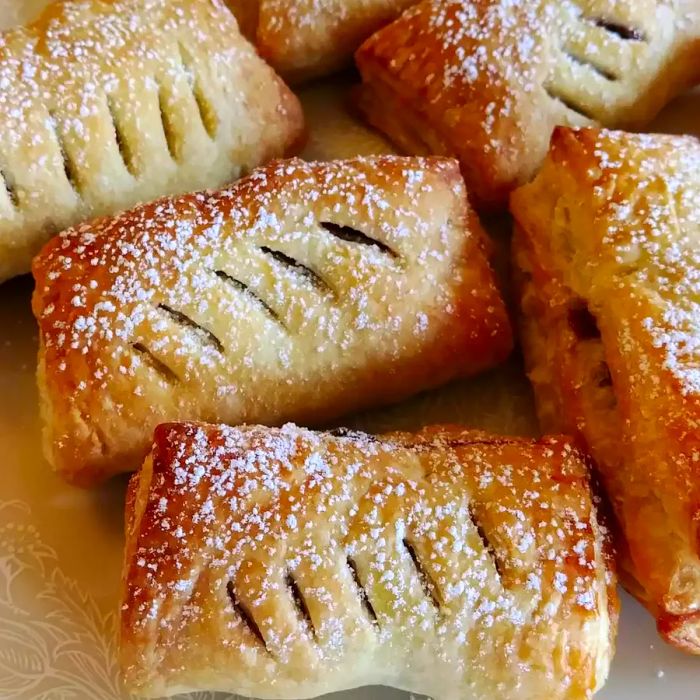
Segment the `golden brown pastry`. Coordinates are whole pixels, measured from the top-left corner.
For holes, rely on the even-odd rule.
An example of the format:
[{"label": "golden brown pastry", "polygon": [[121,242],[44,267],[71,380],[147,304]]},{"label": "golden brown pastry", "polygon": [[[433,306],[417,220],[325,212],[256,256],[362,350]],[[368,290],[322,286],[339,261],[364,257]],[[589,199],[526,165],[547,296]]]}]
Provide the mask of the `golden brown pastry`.
[{"label": "golden brown pastry", "polygon": [[67,0],[52,3],[32,25],[0,33],[0,280],[29,271],[31,258],[53,233],[83,220],[115,212],[161,195],[222,185],[254,167],[289,150],[301,136],[303,120],[298,101],[237,30],[236,21],[220,0],[87,0]]},{"label": "golden brown pastry", "polygon": [[515,260],[520,273],[524,349],[544,429],[577,433],[595,458],[626,540],[618,549],[625,554],[626,583],[656,617],[660,633],[673,645],[700,654],[700,142],[692,138],[559,128],[555,131],[550,153],[535,181],[512,194],[511,208],[516,221]]},{"label": "golden brown pastry", "polygon": [[565,438],[547,438],[537,441],[490,436],[454,427],[432,427],[414,435],[399,433],[378,437],[355,432],[315,433],[295,426],[237,428],[189,423],[158,426],[151,454],[130,487],[119,661],[127,690],[152,697],[208,688],[264,698],[304,698],[368,684],[390,685],[438,699],[500,700],[587,699],[605,682],[614,644],[618,606],[606,545],[588,487],[585,461]]},{"label": "golden brown pastry", "polygon": [[453,155],[459,158],[471,196],[483,208],[503,206],[511,189],[530,178],[543,159],[554,125],[577,126],[598,123],[608,126],[630,128],[646,124],[670,98],[700,76],[700,6],[696,0],[506,0],[425,0],[369,39],[355,55],[363,80],[359,103],[369,120],[407,153]]},{"label": "golden brown pastry", "polygon": [[511,349],[511,332],[504,306],[482,247],[484,234],[470,209],[456,161],[385,156],[326,163],[278,161],[225,190],[161,200],[116,217],[83,225],[50,242],[33,264],[36,286],[33,305],[41,333],[39,376],[48,459],[66,478],[84,484],[137,467],[148,448],[154,427],[162,421],[191,419],[274,424],[290,420],[318,424],[362,407],[391,402],[457,377],[473,373],[502,361]]},{"label": "golden brown pastry", "polygon": [[228,0],[229,5],[236,15],[242,30],[257,46],[262,56],[287,79],[296,83],[335,71],[350,64],[353,53],[364,40],[381,27],[398,17],[401,11],[414,4],[418,0]]}]

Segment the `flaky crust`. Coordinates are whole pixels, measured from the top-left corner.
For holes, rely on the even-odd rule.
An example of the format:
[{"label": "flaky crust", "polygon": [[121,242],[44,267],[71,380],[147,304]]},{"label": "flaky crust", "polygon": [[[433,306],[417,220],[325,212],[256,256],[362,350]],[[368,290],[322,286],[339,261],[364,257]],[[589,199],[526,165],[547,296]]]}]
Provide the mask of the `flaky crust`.
[{"label": "flaky crust", "polygon": [[605,544],[591,499],[584,461],[565,439],[549,438],[538,441],[491,437],[454,427],[431,427],[416,435],[397,433],[377,438],[359,433],[315,433],[295,426],[235,428],[197,424],[171,424],[158,427],[151,455],[132,482],[128,521],[119,660],[127,690],[149,696],[213,688],[260,698],[303,698],[367,684],[391,685],[436,698],[525,700],[589,698],[606,678],[616,628],[617,602]]},{"label": "flaky crust", "polygon": [[502,361],[512,348],[509,321],[482,246],[485,237],[469,206],[457,164],[449,160],[386,156],[325,163],[280,160],[221,192],[194,194],[158,201],[111,219],[99,220],[66,233],[48,244],[33,266],[36,283],[33,306],[40,328],[39,379],[48,458],[67,479],[86,484],[138,466],[147,450],[154,427],[163,421],[193,419],[276,424],[289,420],[317,424],[362,407],[390,402]]},{"label": "flaky crust", "polygon": [[296,83],[333,72],[350,64],[353,53],[371,34],[398,17],[403,10],[414,4],[416,0],[299,0],[228,0],[229,5],[237,17],[243,31],[256,45],[262,56],[287,80]]},{"label": "flaky crust", "polygon": [[610,131],[557,129],[543,169],[533,183],[514,192],[510,206],[516,221],[515,262],[519,270],[524,350],[544,429],[577,432],[595,457],[627,542],[620,545],[630,588],[656,616],[659,630],[668,641],[689,652],[700,653],[700,239],[700,142],[690,137],[634,135]]},{"label": "flaky crust", "polygon": [[355,55],[363,80],[358,102],[368,119],[407,153],[453,155],[459,158],[470,193],[481,208],[503,206],[510,190],[530,178],[544,157],[554,125],[581,126],[597,122],[610,127],[632,128],[647,123],[672,96],[700,77],[700,8],[695,0],[523,0],[425,0],[369,39]]},{"label": "flaky crust", "polygon": [[300,139],[304,120],[296,98],[239,33],[235,19],[220,0],[112,0],[64,0],[51,3],[34,24],[0,34],[0,280],[29,271],[31,258],[54,232],[96,216],[115,213],[141,201],[200,188],[221,186],[269,159],[283,155]]}]

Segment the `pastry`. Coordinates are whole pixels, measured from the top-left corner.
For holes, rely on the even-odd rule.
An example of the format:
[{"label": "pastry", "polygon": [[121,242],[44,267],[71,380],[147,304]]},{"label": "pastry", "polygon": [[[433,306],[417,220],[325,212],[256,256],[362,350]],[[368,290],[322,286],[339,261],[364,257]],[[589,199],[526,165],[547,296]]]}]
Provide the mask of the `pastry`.
[{"label": "pastry", "polygon": [[370,38],[355,55],[364,82],[359,94],[359,106],[371,123],[385,133],[406,153],[458,156],[470,194],[480,208],[496,208],[506,204],[508,191],[529,179],[543,160],[554,125],[580,126],[598,123],[611,127],[633,128],[647,123],[668,100],[700,76],[700,5],[694,0],[540,0],[425,0]]},{"label": "pastry", "polygon": [[402,10],[414,4],[416,0],[299,0],[227,0],[236,15],[242,30],[258,48],[262,56],[287,79],[296,83],[333,72],[351,63],[353,53],[363,41],[379,28],[398,17]]},{"label": "pastry", "polygon": [[516,221],[515,260],[519,271],[524,350],[544,429],[576,433],[594,456],[624,536],[619,540],[627,586],[655,614],[660,634],[685,651],[700,652],[700,142],[692,138],[559,128],[555,131],[549,155],[534,182],[512,193],[511,208]]},{"label": "pastry", "polygon": [[317,424],[363,407],[392,402],[456,377],[471,374],[504,360],[511,348],[511,328],[484,251],[485,236],[470,209],[456,161],[388,156],[313,164],[297,160],[275,162],[221,192],[192,194],[151,203],[124,214],[77,227],[50,242],[35,261],[34,311],[40,326],[39,378],[48,459],[66,478],[84,485],[138,466],[148,448],[153,430],[159,422],[188,419],[275,424],[289,420]]},{"label": "pastry", "polygon": [[356,432],[315,433],[295,426],[238,428],[188,423],[158,426],[150,456],[130,487],[119,659],[127,691],[152,697],[205,688],[262,698],[304,698],[369,684],[391,685],[435,698],[526,700],[588,698],[606,680],[617,624],[617,601],[604,538],[590,494],[584,460],[565,438],[547,438],[537,441],[489,436],[454,427],[433,427],[414,435],[398,433],[377,438]]},{"label": "pastry", "polygon": [[234,17],[219,0],[112,0],[68,0],[52,3],[32,25],[0,33],[0,280],[29,271],[31,258],[54,232],[95,216],[111,214],[158,196],[225,184],[261,163],[284,154],[300,139],[303,118],[296,98],[238,32]]}]

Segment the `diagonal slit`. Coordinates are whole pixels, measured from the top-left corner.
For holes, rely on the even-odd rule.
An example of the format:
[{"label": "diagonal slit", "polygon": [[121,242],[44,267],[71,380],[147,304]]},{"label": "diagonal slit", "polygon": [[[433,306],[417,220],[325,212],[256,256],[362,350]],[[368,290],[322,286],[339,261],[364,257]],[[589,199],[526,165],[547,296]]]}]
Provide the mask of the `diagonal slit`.
[{"label": "diagonal slit", "polygon": [[502,579],[503,575],[503,567],[495,549],[487,537],[482,525],[480,523],[471,507],[468,509],[469,516],[482,542],[484,549],[488,554],[492,561],[499,579]]},{"label": "diagonal slit", "polygon": [[188,327],[194,331],[207,342],[214,347],[220,353],[224,354],[224,346],[216,335],[211,331],[198,323],[185,314],[167,305],[160,303],[157,308],[168,314],[172,320],[182,326]]},{"label": "diagonal slit", "polygon": [[316,630],[309,610],[305,599],[298,585],[291,572],[288,572],[285,581],[286,585],[290,592],[294,604],[301,618],[306,624],[313,638],[316,639]]},{"label": "diagonal slit", "polygon": [[178,41],[178,48],[187,79],[189,85],[198,108],[200,119],[209,137],[213,140],[216,138],[219,126],[219,119],[216,111],[212,104],[206,97],[203,92],[195,70],[193,66],[193,62],[187,51],[182,43]]},{"label": "diagonal slit", "polygon": [[386,244],[371,237],[351,227],[337,224],[332,222],[321,221],[320,226],[336,237],[347,242],[354,243],[377,248],[382,252],[393,258],[398,258],[399,254]]},{"label": "diagonal slit", "polygon": [[645,34],[640,30],[636,28],[627,26],[601,17],[593,19],[594,24],[599,27],[604,29],[609,32],[616,35],[622,39],[628,41],[636,41],[643,42],[647,41]]},{"label": "diagonal slit", "polygon": [[552,99],[561,103],[568,109],[590,120],[595,120],[595,117],[587,110],[566,97],[557,92],[551,86],[545,86],[544,88],[548,96]]},{"label": "diagonal slit", "polygon": [[117,112],[111,96],[107,94],[106,98],[107,108],[109,112],[114,132],[117,147],[125,167],[132,176],[136,177],[137,173],[133,159],[131,150],[119,120],[117,117]]},{"label": "diagonal slit", "polygon": [[378,618],[369,598],[367,592],[360,579],[356,563],[352,558],[347,557],[346,561],[349,569],[352,575],[353,581],[359,594],[360,600],[363,607],[372,624],[377,627],[379,627]]},{"label": "diagonal slit", "polygon": [[6,171],[0,169],[0,178],[9,200],[14,209],[19,207],[19,199],[17,190],[11,178]]},{"label": "diagonal slit", "polygon": [[63,165],[65,176],[70,185],[75,192],[79,194],[80,190],[77,173],[77,168],[68,154],[61,129],[59,127],[58,122],[53,111],[49,111],[49,124],[54,133],[58,146]]},{"label": "diagonal slit", "polygon": [[607,80],[613,82],[617,81],[619,77],[611,72],[593,62],[591,59],[579,55],[567,50],[565,54],[569,60],[578,65],[589,68],[597,74]]},{"label": "diagonal slit", "polygon": [[438,587],[434,580],[423,566],[412,543],[408,539],[404,538],[402,542],[414,566],[416,571],[425,595],[432,603],[438,612],[441,608],[440,595]]},{"label": "diagonal slit", "polygon": [[179,381],[179,378],[173,370],[169,366],[159,359],[141,342],[132,343],[132,348],[157,372],[167,381],[170,383],[175,383]]},{"label": "diagonal slit", "polygon": [[570,305],[567,316],[567,322],[578,341],[589,340],[597,340],[601,338],[601,335],[596,318],[589,309],[585,301],[579,300]]},{"label": "diagonal slit", "polygon": [[226,587],[227,593],[235,613],[239,616],[251,633],[264,648],[269,653],[270,653],[265,639],[256,621],[247,609],[237,598],[235,591],[234,586],[232,581],[228,581]]},{"label": "diagonal slit", "polygon": [[246,295],[257,302],[270,318],[282,326],[285,327],[277,312],[273,309],[244,283],[222,270],[217,270],[213,272],[218,278],[230,285],[239,292]]},{"label": "diagonal slit", "polygon": [[280,251],[272,249],[266,246],[260,246],[261,251],[273,257],[279,263],[299,273],[307,279],[318,289],[334,294],[334,290],[330,286],[317,272],[300,262]]},{"label": "diagonal slit", "polygon": [[169,154],[174,161],[179,161],[180,145],[173,122],[172,121],[168,107],[168,101],[165,89],[162,85],[158,84],[158,98],[160,117],[164,136]]}]

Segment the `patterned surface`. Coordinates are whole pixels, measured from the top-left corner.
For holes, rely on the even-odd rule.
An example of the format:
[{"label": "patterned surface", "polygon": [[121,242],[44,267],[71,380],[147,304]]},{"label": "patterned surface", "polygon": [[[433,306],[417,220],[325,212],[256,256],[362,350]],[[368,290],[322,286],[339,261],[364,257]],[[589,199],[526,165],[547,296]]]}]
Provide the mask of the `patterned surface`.
[{"label": "patterned surface", "polygon": [[[124,480],[114,481],[97,490],[86,492],[67,486],[48,470],[40,454],[39,427],[34,379],[36,332],[29,308],[31,280],[20,279],[0,287],[0,439],[3,460],[0,469],[0,700],[118,700],[121,696],[114,661],[114,617],[118,602],[123,537],[122,520]],[[424,422],[454,421],[498,431],[526,434],[534,431],[529,389],[515,362],[493,372],[428,393],[394,408],[358,417],[353,425],[378,430],[414,427]],[[655,635],[652,621],[634,602],[624,598],[620,641],[611,679],[600,700],[655,700],[666,696],[679,700],[698,700],[698,660],[670,650]],[[319,158],[389,149],[381,140],[352,121],[343,111],[344,89],[327,87],[308,88],[303,96],[313,131],[307,154]],[[657,122],[663,131],[700,131],[696,116],[700,107],[700,94],[684,97]],[[0,0],[0,25],[7,25],[22,12],[41,5],[42,1]],[[365,689],[342,694],[337,700],[398,700],[405,695],[389,689]],[[190,700],[207,700],[212,695],[200,694]],[[337,98],[327,107],[329,91]]]}]

